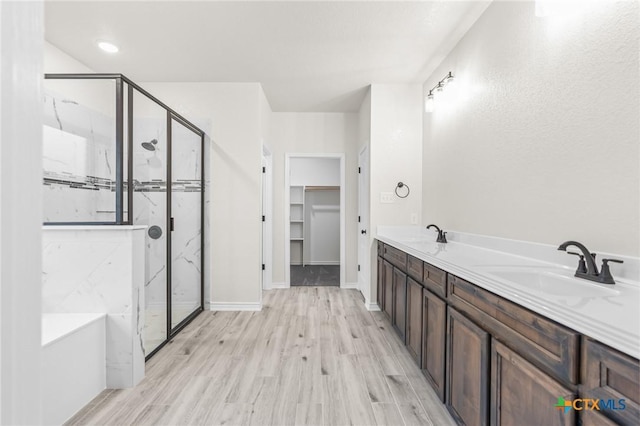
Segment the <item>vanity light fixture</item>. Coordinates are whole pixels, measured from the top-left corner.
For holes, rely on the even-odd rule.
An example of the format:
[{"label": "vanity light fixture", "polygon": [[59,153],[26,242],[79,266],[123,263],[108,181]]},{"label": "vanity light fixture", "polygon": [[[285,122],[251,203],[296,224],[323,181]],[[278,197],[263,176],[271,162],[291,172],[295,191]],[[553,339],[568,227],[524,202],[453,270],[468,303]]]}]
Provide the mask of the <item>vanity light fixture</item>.
[{"label": "vanity light fixture", "polygon": [[108,53],[117,53],[120,49],[114,44],[106,41],[100,40],[97,43],[98,47],[104,51]]},{"label": "vanity light fixture", "polygon": [[429,113],[434,111],[434,107],[435,101],[434,96],[434,92],[439,94],[442,93],[445,86],[453,85],[455,79],[451,71],[430,90],[425,98],[425,112]]}]

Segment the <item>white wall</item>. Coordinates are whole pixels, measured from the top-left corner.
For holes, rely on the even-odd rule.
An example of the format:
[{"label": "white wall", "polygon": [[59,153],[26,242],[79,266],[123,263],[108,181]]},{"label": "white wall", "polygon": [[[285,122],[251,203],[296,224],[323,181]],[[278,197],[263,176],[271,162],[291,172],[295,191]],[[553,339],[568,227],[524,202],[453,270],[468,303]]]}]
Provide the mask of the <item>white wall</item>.
[{"label": "white wall", "polygon": [[290,162],[290,185],[321,186],[340,186],[340,160],[335,158],[310,158],[292,158]]},{"label": "white wall", "polygon": [[262,142],[259,98],[261,89],[259,83],[143,83],[142,86],[196,124],[209,122],[211,126],[202,129],[211,137],[211,156],[208,160],[211,171],[211,183],[208,189],[211,195],[209,236],[212,251],[206,255],[206,262],[211,262],[210,287],[210,298],[212,309],[259,309],[261,298],[261,169]]},{"label": "white wall", "polygon": [[423,86],[426,92],[450,70],[457,76],[460,95],[457,100],[424,116],[424,178],[423,221],[435,222],[446,229],[553,244],[572,239],[582,241],[592,250],[640,256],[639,94],[639,7],[637,2],[586,2],[576,7],[577,13],[567,16],[535,17],[534,2],[494,2]]},{"label": "white wall", "polygon": [[305,198],[305,242],[304,246],[305,254],[305,264],[318,265],[339,265],[340,261],[340,190],[323,190],[321,191],[307,191]]},{"label": "white wall", "polygon": [[[422,99],[420,85],[398,85],[372,84],[371,89],[370,139],[370,228],[373,235],[378,225],[409,225],[414,217],[417,221],[421,217],[422,201],[422,116]],[[365,293],[365,304],[377,301],[376,284],[377,272],[375,258],[375,249],[372,239],[370,270],[371,274],[369,298]],[[399,198],[394,193],[396,186],[400,181],[408,185],[411,194],[406,198]],[[393,193],[393,203],[381,203],[381,192]],[[366,111],[368,105],[364,103],[361,109],[361,128],[368,122]]]},{"label": "white wall", "polygon": [[0,358],[0,425],[41,425],[41,269],[41,247],[42,202],[41,198],[42,176],[42,100],[43,10],[43,2],[0,2],[0,42],[2,53],[0,60]]},{"label": "white wall", "polygon": [[288,221],[285,225],[284,186],[285,153],[307,154],[328,153],[345,153],[346,239],[346,283],[355,283],[357,279],[357,140],[357,113],[273,113],[271,120],[270,142],[273,149],[274,169],[274,221],[273,282],[283,284],[285,280],[284,265],[284,226],[289,226]]}]

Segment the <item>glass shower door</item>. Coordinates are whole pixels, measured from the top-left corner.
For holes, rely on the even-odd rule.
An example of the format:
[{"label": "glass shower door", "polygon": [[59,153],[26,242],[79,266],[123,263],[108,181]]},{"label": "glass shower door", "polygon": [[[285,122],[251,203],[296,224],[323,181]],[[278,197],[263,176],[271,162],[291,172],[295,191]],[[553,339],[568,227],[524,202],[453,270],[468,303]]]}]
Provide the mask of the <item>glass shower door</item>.
[{"label": "glass shower door", "polygon": [[202,297],[202,216],[202,137],[173,117],[171,123],[171,214],[173,226],[171,234],[171,329],[175,329],[192,314],[200,309]]},{"label": "glass shower door", "polygon": [[144,352],[148,356],[168,339],[167,316],[168,312],[167,295],[167,261],[168,243],[167,220],[167,187],[166,183],[168,147],[167,134],[167,111],[139,91],[133,91],[133,111],[135,118],[132,125],[132,150],[134,187],[133,212],[132,219],[134,225],[147,225],[146,246],[146,266],[145,299]]}]

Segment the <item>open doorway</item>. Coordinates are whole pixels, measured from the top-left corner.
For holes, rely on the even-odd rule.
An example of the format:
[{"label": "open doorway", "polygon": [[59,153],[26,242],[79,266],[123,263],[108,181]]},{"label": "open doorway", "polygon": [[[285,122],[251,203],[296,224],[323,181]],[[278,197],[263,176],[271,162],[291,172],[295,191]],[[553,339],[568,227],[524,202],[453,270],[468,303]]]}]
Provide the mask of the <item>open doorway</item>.
[{"label": "open doorway", "polygon": [[286,217],[285,236],[285,278],[288,286],[342,286],[344,282],[344,199],[344,154],[287,154],[285,160],[285,207]]}]

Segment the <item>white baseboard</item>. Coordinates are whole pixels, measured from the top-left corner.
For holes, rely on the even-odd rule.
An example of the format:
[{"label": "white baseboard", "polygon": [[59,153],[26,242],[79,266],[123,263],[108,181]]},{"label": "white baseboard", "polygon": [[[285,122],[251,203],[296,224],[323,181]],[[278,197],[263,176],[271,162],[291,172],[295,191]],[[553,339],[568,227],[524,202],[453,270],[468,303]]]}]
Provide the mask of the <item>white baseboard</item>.
[{"label": "white baseboard", "polygon": [[369,311],[378,312],[376,311],[381,311],[381,309],[377,303],[366,303],[365,301],[365,308]]},{"label": "white baseboard", "polygon": [[271,287],[271,289],[280,289],[291,288],[284,282],[272,282]]},{"label": "white baseboard", "polygon": [[337,261],[309,261],[305,262],[305,265],[312,265],[310,266],[317,265],[321,265],[319,266],[326,265],[331,266],[340,265],[340,261],[339,260]]},{"label": "white baseboard", "polygon": [[213,311],[262,311],[262,302],[254,303],[242,303],[232,302],[226,303],[210,302],[210,310]]},{"label": "white baseboard", "polygon": [[350,283],[345,282],[340,288],[345,289],[359,289],[359,286],[357,282],[348,282]]}]

